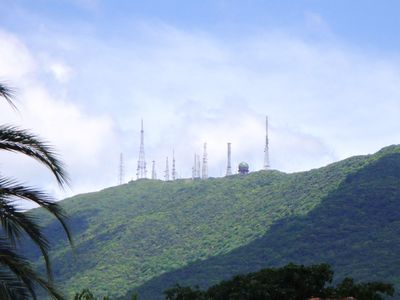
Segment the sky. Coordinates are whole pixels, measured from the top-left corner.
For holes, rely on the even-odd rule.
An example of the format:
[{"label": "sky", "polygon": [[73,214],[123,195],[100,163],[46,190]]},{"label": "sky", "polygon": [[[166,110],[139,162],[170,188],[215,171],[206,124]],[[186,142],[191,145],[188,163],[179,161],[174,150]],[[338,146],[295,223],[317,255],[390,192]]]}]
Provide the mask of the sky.
[{"label": "sky", "polygon": [[400,6],[398,1],[343,0],[327,1],[322,0],[274,1],[262,0],[142,1],[69,0],[0,0],[0,80],[16,90],[17,113],[4,102],[0,104],[1,123],[27,128],[52,144],[64,161],[71,178],[71,187],[61,190],[45,168],[34,161],[11,153],[0,153],[1,173],[44,189],[59,199],[76,194],[95,191],[118,184],[119,154],[124,154],[125,182],[135,178],[140,142],[140,122],[144,121],[146,160],[150,177],[151,161],[155,160],[158,179],[163,179],[166,156],[171,161],[174,150],[178,177],[190,178],[194,153],[202,155],[203,143],[207,142],[209,177],[220,177],[225,175],[227,143],[232,142],[232,164],[235,171],[240,161],[247,161],[252,172],[263,168],[265,133],[265,116],[269,117],[270,163],[272,168],[285,172],[298,172],[320,167],[351,156],[373,153],[386,146],[400,143],[400,46],[398,13]]}]

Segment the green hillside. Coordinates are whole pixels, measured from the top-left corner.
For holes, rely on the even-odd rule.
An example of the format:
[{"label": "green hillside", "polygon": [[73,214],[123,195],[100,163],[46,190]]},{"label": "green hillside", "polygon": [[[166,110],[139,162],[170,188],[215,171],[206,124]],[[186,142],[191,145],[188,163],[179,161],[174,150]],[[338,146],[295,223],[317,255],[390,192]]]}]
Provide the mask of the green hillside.
[{"label": "green hillside", "polygon": [[182,285],[197,285],[205,287],[236,274],[254,271],[265,267],[280,266],[293,262],[307,265],[319,262],[326,262],[333,266],[338,280],[348,276],[364,281],[383,280],[394,283],[400,288],[400,272],[398,268],[400,260],[400,155],[397,149],[391,148],[396,151],[378,159],[361,169],[348,175],[337,188],[324,197],[318,206],[306,215],[298,216],[290,216],[277,221],[262,237],[225,255],[216,256],[206,260],[193,263],[181,269],[161,275],[140,287],[139,292],[143,299],[153,299],[161,296],[159,292],[178,282]]},{"label": "green hillside", "polygon": [[56,223],[48,220],[46,230],[53,238],[53,249],[52,254],[57,281],[71,294],[87,286],[98,295],[122,296],[138,287],[143,300],[157,298],[163,290],[176,282],[206,286],[237,273],[255,271],[263,267],[281,265],[291,261],[299,263],[331,263],[338,277],[348,275],[365,280],[373,279],[391,281],[400,284],[400,271],[395,270],[400,260],[399,252],[400,188],[400,147],[391,146],[374,155],[354,157],[322,168],[301,173],[287,174],[276,171],[260,171],[248,175],[200,181],[182,180],[171,182],[143,180],[64,200],[62,204],[71,217],[70,222],[75,239],[75,256],[70,250]]}]

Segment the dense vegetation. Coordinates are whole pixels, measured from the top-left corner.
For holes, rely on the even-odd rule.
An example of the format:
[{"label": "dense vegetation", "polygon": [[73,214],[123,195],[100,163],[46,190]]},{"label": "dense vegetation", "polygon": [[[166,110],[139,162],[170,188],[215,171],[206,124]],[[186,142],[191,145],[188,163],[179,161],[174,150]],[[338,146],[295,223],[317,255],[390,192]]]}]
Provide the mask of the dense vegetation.
[{"label": "dense vegetation", "polygon": [[[87,287],[101,297],[108,295],[129,298],[130,290],[139,292],[139,299],[162,299],[162,291],[177,283],[205,288],[239,273],[255,272],[261,268],[284,265],[291,261],[303,264],[312,264],[326,262],[332,265],[340,279],[350,276],[367,281],[379,279],[400,284],[399,258],[400,182],[400,147],[387,147],[375,155],[354,157],[322,168],[301,173],[287,174],[276,171],[262,171],[243,176],[236,175],[226,178],[203,180],[180,180],[172,182],[141,180],[95,193],[81,195],[62,201],[62,207],[71,214],[70,227],[74,234],[76,254],[71,253],[56,223],[48,220],[45,232],[55,238],[51,241],[55,248],[52,254],[56,278],[70,295]],[[32,253],[32,260],[38,260],[37,253]]]},{"label": "dense vegetation", "polygon": [[[328,264],[323,264],[308,266],[289,264],[281,268],[266,268],[257,272],[241,275],[236,275],[229,280],[223,281],[210,287],[206,290],[201,290],[197,287],[184,287],[177,284],[164,292],[165,300],[280,300],[301,300],[318,298],[327,299],[340,299],[375,300],[383,300],[385,296],[393,296],[394,292],[394,288],[392,284],[383,282],[377,282],[357,283],[351,278],[344,278],[337,286],[332,286],[333,272]],[[89,289],[85,289],[75,295],[74,300],[100,300]],[[129,300],[137,300],[138,296],[135,293]],[[112,300],[108,297],[104,297],[103,300]]]},{"label": "dense vegetation", "polygon": [[145,299],[157,297],[154,291],[165,289],[177,282],[183,285],[198,285],[204,288],[222,279],[244,272],[253,272],[260,268],[285,265],[290,262],[309,264],[324,262],[329,263],[336,270],[337,280],[350,276],[363,281],[375,281],[384,280],[400,285],[400,273],[398,269],[400,245],[400,154],[397,148],[392,148],[393,154],[387,148],[381,153],[387,153],[355,172],[349,174],[336,189],[323,198],[319,205],[306,215],[300,216],[292,216],[278,220],[263,236],[244,246],[238,248],[225,255],[215,256],[206,260],[196,262],[178,270],[164,274],[148,282],[138,290]]},{"label": "dense vegetation", "polygon": [[341,299],[353,297],[359,300],[383,300],[385,296],[393,296],[394,292],[393,286],[387,283],[379,282],[355,283],[352,278],[346,278],[341,282],[335,286],[331,285],[333,277],[333,272],[329,265],[324,264],[309,266],[308,267],[301,265],[289,264],[281,268],[266,268],[256,272],[243,275],[236,275],[232,279],[220,282],[204,291],[197,288],[183,287],[178,284],[164,292],[167,300],[274,300],[303,300],[312,298],[335,299]]}]

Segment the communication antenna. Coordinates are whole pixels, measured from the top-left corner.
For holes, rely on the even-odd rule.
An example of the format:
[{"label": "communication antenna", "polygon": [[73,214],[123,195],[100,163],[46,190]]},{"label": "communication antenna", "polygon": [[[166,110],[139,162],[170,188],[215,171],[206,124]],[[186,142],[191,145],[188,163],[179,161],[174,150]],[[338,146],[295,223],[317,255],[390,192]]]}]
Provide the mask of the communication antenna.
[{"label": "communication antenna", "polygon": [[174,150],[173,149],[173,153],[172,168],[172,180],[176,180],[177,176],[175,162]]},{"label": "communication antenna", "polygon": [[195,179],[197,174],[197,154],[194,154],[194,163],[192,169],[192,179]]},{"label": "communication antenna", "polygon": [[164,174],[165,181],[169,181],[169,168],[168,157],[166,157],[166,163],[165,176]]},{"label": "communication antenna", "polygon": [[119,170],[119,185],[125,184],[124,183],[124,166],[123,153],[120,153],[120,157]]},{"label": "communication antenna", "polygon": [[194,156],[194,163],[192,169],[192,179],[196,179],[200,178],[200,169],[201,165],[200,163],[200,159],[199,155],[195,153]]},{"label": "communication antenna", "polygon": [[269,146],[268,129],[268,116],[266,116],[266,137],[264,153],[264,170],[268,170],[270,169],[269,154]]},{"label": "communication antenna", "polygon": [[201,177],[200,174],[201,164],[200,159],[200,155],[197,155],[196,158],[197,158],[196,167],[196,178],[200,178]]},{"label": "communication antenna", "polygon": [[155,167],[155,162],[153,159],[152,164],[152,174],[151,179],[156,180],[157,178]]},{"label": "communication antenna", "polygon": [[231,162],[231,143],[227,143],[228,150],[227,155],[227,165],[226,176],[228,176],[232,175]]},{"label": "communication antenna", "polygon": [[207,145],[205,142],[204,144],[203,157],[202,174],[202,179],[207,179],[208,177],[208,169],[207,152]]},{"label": "communication antenna", "polygon": [[147,177],[146,164],[145,158],[144,143],[144,135],[143,124],[143,120],[141,120],[141,138],[140,145],[139,158],[137,168],[137,179],[145,178]]}]

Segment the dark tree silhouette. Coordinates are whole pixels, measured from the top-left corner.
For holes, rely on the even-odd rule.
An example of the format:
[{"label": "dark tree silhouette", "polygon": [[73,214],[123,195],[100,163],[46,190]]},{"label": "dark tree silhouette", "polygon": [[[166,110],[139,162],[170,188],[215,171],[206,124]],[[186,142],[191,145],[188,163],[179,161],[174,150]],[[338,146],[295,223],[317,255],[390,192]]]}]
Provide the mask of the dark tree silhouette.
[{"label": "dark tree silhouette", "polygon": [[178,284],[164,292],[167,300],[224,300],[228,299],[237,300],[283,300],[330,299],[344,299],[348,297],[354,297],[358,300],[383,300],[387,296],[393,296],[395,291],[392,284],[380,282],[356,283],[350,278],[346,278],[335,287],[330,285],[334,274],[329,265],[323,264],[308,266],[289,264],[281,268],[266,268],[254,273],[239,275],[210,287],[207,291],[203,291],[189,287],[183,287]]}]

